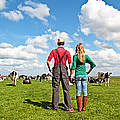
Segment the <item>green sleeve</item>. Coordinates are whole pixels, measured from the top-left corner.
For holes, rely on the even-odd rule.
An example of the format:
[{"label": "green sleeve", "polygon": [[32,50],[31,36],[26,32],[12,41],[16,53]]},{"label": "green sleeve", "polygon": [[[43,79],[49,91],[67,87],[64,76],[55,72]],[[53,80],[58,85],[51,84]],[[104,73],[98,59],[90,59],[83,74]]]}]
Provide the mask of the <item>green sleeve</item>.
[{"label": "green sleeve", "polygon": [[94,68],[96,65],[87,54],[87,59],[86,63],[89,63],[91,68]]},{"label": "green sleeve", "polygon": [[77,58],[75,54],[73,57],[72,68],[74,71],[76,68],[76,62]]}]

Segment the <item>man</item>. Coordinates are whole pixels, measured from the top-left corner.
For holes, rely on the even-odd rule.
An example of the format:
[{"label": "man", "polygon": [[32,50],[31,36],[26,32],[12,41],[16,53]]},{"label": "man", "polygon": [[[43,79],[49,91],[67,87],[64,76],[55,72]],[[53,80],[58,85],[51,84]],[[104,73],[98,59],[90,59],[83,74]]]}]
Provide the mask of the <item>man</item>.
[{"label": "man", "polygon": [[[64,46],[64,40],[60,38],[59,38],[57,43],[58,47],[57,49],[53,49],[50,53],[48,57],[47,64],[48,67],[50,72],[52,72],[53,75],[52,80],[53,93],[52,98],[52,106],[54,113],[58,109],[59,99],[59,88],[60,82],[61,80],[64,96],[64,104],[66,108],[67,111],[73,112],[75,110],[72,108],[70,95],[69,90],[69,81],[68,72],[66,64],[67,59],[68,60],[69,68],[69,70],[72,66],[71,60],[71,56],[69,52],[70,51],[65,50],[63,46]],[[54,65],[53,69],[51,69],[50,64],[50,62],[53,57],[54,57]]]}]

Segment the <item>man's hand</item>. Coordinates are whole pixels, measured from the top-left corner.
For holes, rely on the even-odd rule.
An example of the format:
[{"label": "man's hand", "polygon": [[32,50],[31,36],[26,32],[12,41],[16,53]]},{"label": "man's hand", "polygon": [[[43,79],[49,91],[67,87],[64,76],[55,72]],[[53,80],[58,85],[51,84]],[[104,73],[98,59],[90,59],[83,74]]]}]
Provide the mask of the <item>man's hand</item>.
[{"label": "man's hand", "polygon": [[50,62],[48,61],[47,60],[47,65],[50,72],[52,73],[52,70],[50,66]]},{"label": "man's hand", "polygon": [[52,73],[52,69],[50,67],[49,71]]}]

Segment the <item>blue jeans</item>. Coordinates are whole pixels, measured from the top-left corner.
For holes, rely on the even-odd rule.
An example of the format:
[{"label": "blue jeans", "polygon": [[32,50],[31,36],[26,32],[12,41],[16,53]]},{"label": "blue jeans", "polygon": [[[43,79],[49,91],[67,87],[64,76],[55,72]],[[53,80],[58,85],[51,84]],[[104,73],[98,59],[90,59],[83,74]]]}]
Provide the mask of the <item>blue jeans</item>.
[{"label": "blue jeans", "polygon": [[77,75],[75,79],[76,87],[76,96],[81,96],[81,85],[82,83],[82,88],[83,96],[87,96],[87,87],[88,79],[87,75],[78,75],[78,77]]}]

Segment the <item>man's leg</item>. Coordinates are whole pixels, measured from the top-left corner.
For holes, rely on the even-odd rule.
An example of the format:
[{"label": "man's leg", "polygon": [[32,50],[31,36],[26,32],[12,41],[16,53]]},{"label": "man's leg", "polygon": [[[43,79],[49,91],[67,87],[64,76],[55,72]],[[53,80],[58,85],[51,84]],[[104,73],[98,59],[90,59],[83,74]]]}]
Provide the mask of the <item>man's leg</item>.
[{"label": "man's leg", "polygon": [[62,68],[61,79],[62,86],[64,95],[64,104],[67,109],[71,109],[72,108],[70,95],[69,88],[69,80],[68,73],[66,69]]},{"label": "man's leg", "polygon": [[60,80],[58,79],[53,78],[52,83],[53,90],[52,99],[52,105],[53,109],[58,109],[59,99],[59,88]]}]

